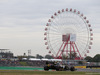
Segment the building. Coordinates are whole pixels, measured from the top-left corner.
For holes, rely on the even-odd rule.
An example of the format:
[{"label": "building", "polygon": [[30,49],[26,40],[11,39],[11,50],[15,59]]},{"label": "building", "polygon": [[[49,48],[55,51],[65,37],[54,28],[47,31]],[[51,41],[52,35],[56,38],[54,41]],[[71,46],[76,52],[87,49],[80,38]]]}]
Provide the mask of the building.
[{"label": "building", "polygon": [[10,49],[0,49],[0,58],[13,58],[13,53],[11,51],[7,51]]}]

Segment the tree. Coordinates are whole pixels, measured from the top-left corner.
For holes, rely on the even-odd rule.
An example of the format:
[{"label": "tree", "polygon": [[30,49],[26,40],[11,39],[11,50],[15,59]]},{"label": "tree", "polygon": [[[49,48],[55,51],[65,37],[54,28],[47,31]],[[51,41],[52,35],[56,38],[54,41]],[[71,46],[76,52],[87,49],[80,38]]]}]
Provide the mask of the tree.
[{"label": "tree", "polygon": [[100,62],[100,54],[96,54],[93,58],[93,61],[96,62]]},{"label": "tree", "polygon": [[34,56],[28,56],[31,58],[37,58]]},{"label": "tree", "polygon": [[63,54],[62,59],[67,59],[69,57],[65,55],[64,56]]},{"label": "tree", "polygon": [[75,59],[77,57],[77,53],[76,52],[72,52],[68,54],[68,57],[71,59]]},{"label": "tree", "polygon": [[93,60],[93,58],[89,56],[88,56],[84,59],[88,61],[86,62],[92,62]]},{"label": "tree", "polygon": [[81,61],[79,61],[78,64],[82,65],[84,63]]},{"label": "tree", "polygon": [[20,62],[21,60],[22,62],[22,58],[27,58],[27,56],[17,56]]},{"label": "tree", "polygon": [[41,59],[44,57],[42,56],[38,54],[37,53],[36,58]]},{"label": "tree", "polygon": [[45,58],[49,59],[53,59],[54,58],[50,55],[45,55]]}]

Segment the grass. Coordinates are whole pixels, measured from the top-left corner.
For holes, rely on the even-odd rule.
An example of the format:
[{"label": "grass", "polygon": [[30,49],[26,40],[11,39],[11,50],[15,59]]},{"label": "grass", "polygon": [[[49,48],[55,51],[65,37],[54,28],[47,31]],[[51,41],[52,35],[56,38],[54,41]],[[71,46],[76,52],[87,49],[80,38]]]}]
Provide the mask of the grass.
[{"label": "grass", "polygon": [[[79,72],[73,71],[75,72],[67,71],[34,71],[30,70],[32,71],[26,70],[0,70],[0,75],[86,75],[84,74],[88,75],[92,75],[90,73],[84,72]],[[92,74],[95,75],[100,75],[98,74]]]},{"label": "grass", "polygon": [[25,62],[18,62],[23,66],[27,66],[29,65]]}]

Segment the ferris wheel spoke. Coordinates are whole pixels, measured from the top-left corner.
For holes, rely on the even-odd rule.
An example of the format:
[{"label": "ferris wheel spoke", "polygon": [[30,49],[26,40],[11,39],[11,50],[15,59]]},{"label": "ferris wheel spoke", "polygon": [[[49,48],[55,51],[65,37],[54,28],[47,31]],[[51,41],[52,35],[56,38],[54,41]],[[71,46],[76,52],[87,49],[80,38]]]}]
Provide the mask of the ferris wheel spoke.
[{"label": "ferris wheel spoke", "polygon": [[57,24],[56,29],[60,32],[59,24],[58,26]]},{"label": "ferris wheel spoke", "polygon": [[55,35],[63,35],[60,33],[50,33],[48,34]]},{"label": "ferris wheel spoke", "polygon": [[52,48],[50,45],[50,51],[54,53],[55,55],[56,53]]},{"label": "ferris wheel spoke", "polygon": [[[80,43],[82,42],[78,43],[77,44],[81,52],[83,52],[81,51],[87,47],[87,44],[85,43]],[[82,49],[80,49],[80,48],[81,48]]]},{"label": "ferris wheel spoke", "polygon": [[88,35],[82,34],[77,34],[78,39],[79,37],[84,38],[82,37],[87,38],[88,38]]},{"label": "ferris wheel spoke", "polygon": [[88,39],[77,38],[79,39],[77,40],[83,41],[87,41]]},{"label": "ferris wheel spoke", "polygon": [[[55,37],[49,40],[53,42],[55,41],[58,40],[60,41],[61,38],[59,37]],[[50,36],[49,38],[51,38]]]},{"label": "ferris wheel spoke", "polygon": [[57,29],[51,28],[52,30],[50,31],[54,30],[52,31],[58,31],[56,32],[61,33],[60,29],[55,28]]},{"label": "ferris wheel spoke", "polygon": [[77,36],[82,37],[88,37],[89,35],[87,33],[87,35],[84,33],[78,33]]},{"label": "ferris wheel spoke", "polygon": [[80,43],[83,44],[87,44],[87,42],[85,42],[81,40],[80,39]]},{"label": "ferris wheel spoke", "polygon": [[88,38],[88,36],[84,36],[80,35],[82,36],[78,36],[79,38],[83,37],[84,38]]},{"label": "ferris wheel spoke", "polygon": [[52,42],[56,42],[54,41],[61,39],[59,38],[54,38],[49,40]]},{"label": "ferris wheel spoke", "polygon": [[87,30],[82,30],[79,32],[83,32],[87,33]]},{"label": "ferris wheel spoke", "polygon": [[[81,54],[82,52],[85,48],[84,49],[83,45],[75,44],[79,47],[77,48],[80,50]],[[81,44],[81,43],[80,42],[80,44]]]},{"label": "ferris wheel spoke", "polygon": [[59,26],[60,25],[55,22],[53,22],[53,26],[56,26],[56,29],[59,30],[60,30]]},{"label": "ferris wheel spoke", "polygon": [[86,33],[88,32],[82,31],[81,31],[77,34],[83,34],[88,35]]},{"label": "ferris wheel spoke", "polygon": [[50,29],[52,31],[57,33],[61,33],[60,32],[56,30]]},{"label": "ferris wheel spoke", "polygon": [[55,34],[61,34],[63,33],[50,29],[53,31],[51,31],[47,34],[52,34],[50,35]]},{"label": "ferris wheel spoke", "polygon": [[[61,44],[58,42],[60,41],[56,42],[52,44],[54,49],[57,48],[56,50],[59,50]],[[57,54],[57,51],[56,52]]]},{"label": "ferris wheel spoke", "polygon": [[[77,24],[74,24],[72,21],[73,27],[74,25],[78,32],[79,32],[84,29],[80,26],[77,27]],[[79,29],[80,29],[80,30],[79,31]]]},{"label": "ferris wheel spoke", "polygon": [[[58,22],[57,26],[60,32],[63,32],[60,30],[65,28],[63,26],[64,24],[63,23],[59,24]],[[61,19],[58,20],[61,22]],[[57,23],[57,22],[56,21],[56,23]]]},{"label": "ferris wheel spoke", "polygon": [[[56,47],[59,45],[59,41],[54,42],[52,43],[53,47],[52,45],[53,49],[54,49],[59,47]],[[57,50],[58,49],[56,49],[56,50]]]},{"label": "ferris wheel spoke", "polygon": [[82,37],[80,38],[86,37],[87,39],[88,35],[82,34],[77,34],[77,37]]},{"label": "ferris wheel spoke", "polygon": [[53,42],[61,38],[56,38],[54,39],[50,39],[50,41],[54,41]]},{"label": "ferris wheel spoke", "polygon": [[[82,29],[83,31],[84,27],[81,27],[85,25],[81,23],[82,24],[78,24],[78,27],[80,27],[80,30]],[[78,19],[76,17],[76,19],[74,20],[80,21],[78,20],[80,19],[76,20]],[[73,24],[75,25],[74,22]],[[77,26],[76,27],[77,29]],[[79,28],[78,28],[78,29],[79,29]]]},{"label": "ferris wheel spoke", "polygon": [[56,28],[55,25],[50,26],[55,30],[59,30],[56,25]]}]

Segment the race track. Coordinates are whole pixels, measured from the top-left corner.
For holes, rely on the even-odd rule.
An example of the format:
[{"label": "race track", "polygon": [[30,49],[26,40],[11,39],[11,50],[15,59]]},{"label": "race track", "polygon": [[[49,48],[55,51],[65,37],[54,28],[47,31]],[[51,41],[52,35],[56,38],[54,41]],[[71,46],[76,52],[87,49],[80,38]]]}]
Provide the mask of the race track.
[{"label": "race track", "polygon": [[80,68],[78,69],[77,70],[77,71],[84,72],[99,72],[100,74],[100,69],[89,69],[85,68],[85,69]]}]

